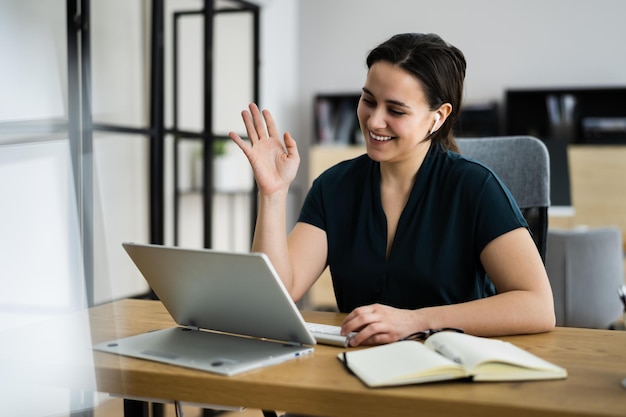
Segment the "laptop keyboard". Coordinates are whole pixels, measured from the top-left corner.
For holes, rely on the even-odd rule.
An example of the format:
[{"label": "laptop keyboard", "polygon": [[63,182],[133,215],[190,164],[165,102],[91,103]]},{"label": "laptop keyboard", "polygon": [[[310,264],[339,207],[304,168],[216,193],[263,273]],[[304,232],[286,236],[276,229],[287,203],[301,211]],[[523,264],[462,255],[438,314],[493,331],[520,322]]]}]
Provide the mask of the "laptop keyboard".
[{"label": "laptop keyboard", "polygon": [[341,327],[339,326],[307,322],[306,325],[307,329],[312,333],[318,343],[343,347],[348,347],[349,338],[355,334],[354,332],[347,336],[340,335]]}]

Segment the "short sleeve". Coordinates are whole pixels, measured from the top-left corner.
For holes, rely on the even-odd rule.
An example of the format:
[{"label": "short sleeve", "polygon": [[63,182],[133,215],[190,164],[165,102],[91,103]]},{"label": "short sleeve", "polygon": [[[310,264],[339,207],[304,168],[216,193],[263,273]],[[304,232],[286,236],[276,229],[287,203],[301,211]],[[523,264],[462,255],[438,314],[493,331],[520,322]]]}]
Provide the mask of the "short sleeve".
[{"label": "short sleeve", "polygon": [[326,230],[326,224],[323,206],[322,185],[322,181],[319,177],[313,183],[307,194],[298,218],[298,222],[301,222],[313,225],[323,230]]},{"label": "short sleeve", "polygon": [[528,225],[517,205],[512,195],[494,173],[489,170],[489,174],[484,181],[478,197],[477,205],[475,233],[476,247],[480,253],[488,243],[500,236],[517,228],[524,227],[528,229]]}]

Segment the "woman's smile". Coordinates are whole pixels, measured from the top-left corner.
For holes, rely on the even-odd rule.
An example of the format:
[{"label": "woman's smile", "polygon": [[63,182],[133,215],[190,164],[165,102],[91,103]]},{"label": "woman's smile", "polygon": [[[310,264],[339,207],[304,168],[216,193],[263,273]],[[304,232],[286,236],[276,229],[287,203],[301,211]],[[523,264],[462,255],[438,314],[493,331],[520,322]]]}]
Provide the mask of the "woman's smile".
[{"label": "woman's smile", "polygon": [[387,141],[393,139],[393,137],[391,136],[381,136],[377,135],[370,131],[369,130],[369,134],[372,139],[382,142],[383,141]]}]

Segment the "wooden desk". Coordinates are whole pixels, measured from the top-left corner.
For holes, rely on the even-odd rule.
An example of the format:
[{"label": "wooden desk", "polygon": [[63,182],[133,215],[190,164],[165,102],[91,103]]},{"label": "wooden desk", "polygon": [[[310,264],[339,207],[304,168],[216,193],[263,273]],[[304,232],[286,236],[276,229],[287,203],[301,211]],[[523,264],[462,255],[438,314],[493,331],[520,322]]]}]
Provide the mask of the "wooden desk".
[{"label": "wooden desk", "polygon": [[[233,377],[226,377],[164,364],[98,352],[94,352],[98,391],[130,397],[154,398],[199,403],[245,406],[255,409],[283,410],[325,416],[349,417],[426,415],[431,416],[525,416],[626,416],[626,390],[620,383],[626,376],[626,332],[567,328],[559,328],[551,333],[503,338],[567,369],[569,373],[567,380],[496,383],[451,382],[369,390],[360,381],[346,373],[336,356],[342,349],[318,345],[313,355]],[[90,317],[94,343],[174,325],[159,301],[124,300],[90,309]],[[334,313],[304,312],[306,320],[337,324],[342,316]]]}]

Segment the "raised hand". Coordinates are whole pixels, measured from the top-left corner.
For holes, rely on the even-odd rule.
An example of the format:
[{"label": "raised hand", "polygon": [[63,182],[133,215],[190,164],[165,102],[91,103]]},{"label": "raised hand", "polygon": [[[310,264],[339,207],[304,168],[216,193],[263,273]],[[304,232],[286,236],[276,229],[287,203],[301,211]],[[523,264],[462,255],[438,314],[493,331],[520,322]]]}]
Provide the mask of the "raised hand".
[{"label": "raised hand", "polygon": [[289,186],[296,176],[300,161],[296,143],[289,133],[285,133],[283,141],[271,114],[268,110],[260,111],[256,104],[251,103],[248,110],[242,111],[242,116],[250,142],[245,141],[234,132],[230,132],[229,135],[245,154],[251,164],[260,194],[269,195],[282,191],[286,192]]}]

